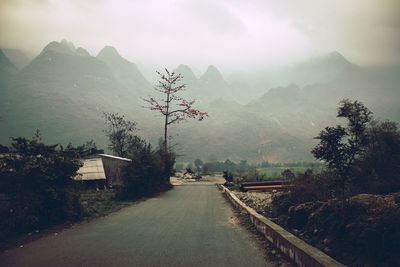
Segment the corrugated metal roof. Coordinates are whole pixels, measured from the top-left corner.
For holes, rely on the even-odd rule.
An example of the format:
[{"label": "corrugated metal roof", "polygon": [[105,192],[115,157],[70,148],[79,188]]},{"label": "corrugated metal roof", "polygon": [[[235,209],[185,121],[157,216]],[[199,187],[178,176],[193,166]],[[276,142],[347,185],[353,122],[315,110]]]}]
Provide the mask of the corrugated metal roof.
[{"label": "corrugated metal roof", "polygon": [[73,178],[76,180],[93,180],[106,179],[106,178],[103,165],[102,160],[101,158],[95,158],[91,159],[84,159],[83,161],[83,165],[77,172],[78,175]]},{"label": "corrugated metal roof", "polygon": [[98,154],[99,156],[109,158],[120,160],[127,161],[131,162],[133,160],[126,158],[121,157],[105,154]]}]

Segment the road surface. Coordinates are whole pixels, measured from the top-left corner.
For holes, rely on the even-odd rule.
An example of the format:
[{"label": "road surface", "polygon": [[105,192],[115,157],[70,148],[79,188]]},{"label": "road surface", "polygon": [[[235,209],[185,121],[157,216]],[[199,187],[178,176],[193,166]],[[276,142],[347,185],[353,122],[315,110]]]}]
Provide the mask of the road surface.
[{"label": "road surface", "polygon": [[8,250],[0,255],[0,266],[53,266],[57,267],[68,266],[267,266],[263,256],[263,251],[243,226],[238,225],[231,208],[218,189],[211,183],[195,183],[181,185],[160,196],[137,204],[105,217],[64,230],[60,233],[51,235],[18,248]]}]

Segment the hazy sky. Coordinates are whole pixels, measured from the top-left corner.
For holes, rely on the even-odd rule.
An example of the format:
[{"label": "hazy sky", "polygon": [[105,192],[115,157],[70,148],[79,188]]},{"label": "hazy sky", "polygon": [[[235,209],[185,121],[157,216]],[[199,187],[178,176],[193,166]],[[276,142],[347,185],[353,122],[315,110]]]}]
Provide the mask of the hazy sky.
[{"label": "hazy sky", "polygon": [[69,0],[0,0],[0,47],[27,49],[37,53],[50,41],[65,39],[85,48],[94,56],[105,45],[115,46],[123,56],[137,63],[148,65],[162,65],[173,67],[181,62],[203,70],[208,64],[213,64],[225,71],[241,70],[286,64],[300,60],[311,55],[337,50],[354,63],[364,65],[400,62],[400,0],[394,0],[262,0]]}]

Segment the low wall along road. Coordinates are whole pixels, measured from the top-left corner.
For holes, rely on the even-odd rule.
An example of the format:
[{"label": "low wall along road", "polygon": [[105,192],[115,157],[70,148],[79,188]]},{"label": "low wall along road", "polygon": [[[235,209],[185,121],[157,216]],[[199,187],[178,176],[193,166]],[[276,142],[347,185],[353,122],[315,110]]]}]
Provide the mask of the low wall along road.
[{"label": "low wall along road", "polygon": [[251,221],[255,226],[259,232],[263,233],[266,238],[299,266],[311,267],[328,266],[344,266],[344,265],[336,261],[321,251],[316,248],[311,246],[285,230],[281,227],[259,214],[253,209],[247,206],[241,201],[228,189],[222,185],[217,185],[225,194],[236,208],[243,212],[246,212],[249,216]]}]

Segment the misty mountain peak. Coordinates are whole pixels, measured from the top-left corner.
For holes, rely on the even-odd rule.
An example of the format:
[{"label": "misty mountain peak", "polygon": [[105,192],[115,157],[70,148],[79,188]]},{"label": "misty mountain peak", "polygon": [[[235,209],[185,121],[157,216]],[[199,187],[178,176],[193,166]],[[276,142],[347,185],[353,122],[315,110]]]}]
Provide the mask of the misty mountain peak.
[{"label": "misty mountain peak", "polygon": [[109,60],[119,60],[123,59],[121,55],[118,53],[117,49],[111,46],[105,46],[99,53],[96,57],[102,60],[108,61]]},{"label": "misty mountain peak", "polygon": [[217,74],[222,76],[218,69],[215,67],[215,66],[212,65],[208,66],[208,67],[206,71],[206,73]]},{"label": "misty mountain peak", "polygon": [[76,53],[81,56],[90,56],[89,52],[85,49],[81,47],[80,47],[76,49]]},{"label": "misty mountain peak", "polygon": [[146,90],[152,87],[143,76],[139,69],[134,63],[129,61],[121,56],[117,50],[117,49],[111,46],[105,46],[98,54],[96,58],[105,63],[110,67],[113,72],[115,77],[127,88],[141,88],[137,90]]},{"label": "misty mountain peak", "polygon": [[225,81],[221,73],[220,72],[215,66],[211,65],[207,68],[207,69],[205,73],[200,77],[200,80],[205,81]]},{"label": "misty mountain peak", "polygon": [[3,72],[9,74],[12,72],[16,71],[17,69],[6,56],[3,52],[1,48],[0,51],[0,76]]},{"label": "misty mountain peak", "polygon": [[5,55],[11,62],[13,65],[19,69],[21,69],[29,64],[31,61],[36,55],[32,54],[28,52],[17,49],[1,49]]},{"label": "misty mountain peak", "polygon": [[75,50],[71,49],[71,47],[70,46],[65,44],[65,43],[54,41],[52,42],[50,42],[43,50],[43,52],[51,51],[64,54],[75,54]]},{"label": "misty mountain peak", "polygon": [[71,51],[75,51],[76,49],[73,43],[65,39],[64,38],[61,42],[62,45],[70,48]]},{"label": "misty mountain peak", "polygon": [[42,53],[50,51],[59,53],[64,54],[79,56],[90,56],[90,55],[85,49],[81,48],[76,49],[76,48],[73,43],[68,41],[64,38],[61,42],[53,41],[48,44],[43,50]]},{"label": "misty mountain peak", "polygon": [[190,67],[186,65],[182,64],[180,64],[175,70],[176,73],[181,74],[183,75],[183,79],[187,82],[192,82],[197,80],[197,78]]},{"label": "misty mountain peak", "polygon": [[182,64],[181,64],[176,68],[175,72],[181,73],[179,72],[191,72],[193,73],[191,69],[188,65]]},{"label": "misty mountain peak", "polygon": [[330,61],[345,64],[351,64],[342,54],[337,51],[334,51],[327,54],[326,54],[324,58]]}]

